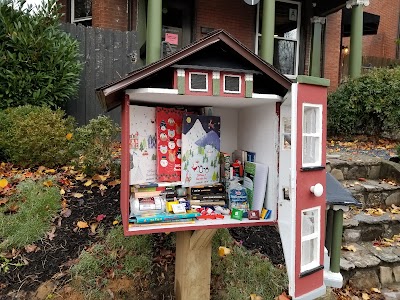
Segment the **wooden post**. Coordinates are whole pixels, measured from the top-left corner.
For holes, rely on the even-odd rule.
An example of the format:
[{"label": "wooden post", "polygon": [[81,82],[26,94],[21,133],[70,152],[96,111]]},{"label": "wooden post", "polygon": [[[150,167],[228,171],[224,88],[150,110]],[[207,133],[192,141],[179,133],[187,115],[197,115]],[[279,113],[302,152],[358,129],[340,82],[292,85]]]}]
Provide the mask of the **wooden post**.
[{"label": "wooden post", "polygon": [[176,251],[175,274],[175,294],[177,300],[205,300],[210,299],[211,262],[211,244],[212,238],[216,232],[216,229],[210,229],[206,230],[188,231],[176,232]]}]

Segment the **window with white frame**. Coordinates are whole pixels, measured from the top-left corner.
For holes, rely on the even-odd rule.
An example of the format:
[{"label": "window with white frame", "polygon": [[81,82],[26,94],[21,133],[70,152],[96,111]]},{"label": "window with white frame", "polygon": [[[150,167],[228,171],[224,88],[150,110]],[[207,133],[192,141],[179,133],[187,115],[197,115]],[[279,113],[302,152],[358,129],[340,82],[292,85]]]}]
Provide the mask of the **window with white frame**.
[{"label": "window with white frame", "polygon": [[189,89],[190,91],[199,92],[208,92],[208,73],[194,72],[189,72]]},{"label": "window with white frame", "polygon": [[91,26],[92,24],[92,0],[71,0],[71,23],[80,24],[81,24],[85,26]]},{"label": "window with white frame", "polygon": [[[295,77],[298,73],[299,48],[301,12],[301,3],[299,2],[287,0],[276,0],[275,5],[275,20],[274,43],[274,52],[273,65],[282,73],[290,77]],[[262,26],[262,4],[261,1],[258,5],[257,21],[256,26],[256,34],[255,51],[258,55],[261,44],[261,38],[262,34],[261,30]]]},{"label": "window with white frame", "polygon": [[223,78],[224,89],[224,93],[228,93],[239,94],[241,93],[241,76],[239,75],[224,75]]},{"label": "window with white frame", "polygon": [[316,207],[308,209],[302,211],[301,216],[301,272],[311,270],[320,266],[320,207]]},{"label": "window with white frame", "polygon": [[303,104],[303,108],[302,137],[302,167],[317,167],[322,165],[322,105],[307,104],[305,103]]}]

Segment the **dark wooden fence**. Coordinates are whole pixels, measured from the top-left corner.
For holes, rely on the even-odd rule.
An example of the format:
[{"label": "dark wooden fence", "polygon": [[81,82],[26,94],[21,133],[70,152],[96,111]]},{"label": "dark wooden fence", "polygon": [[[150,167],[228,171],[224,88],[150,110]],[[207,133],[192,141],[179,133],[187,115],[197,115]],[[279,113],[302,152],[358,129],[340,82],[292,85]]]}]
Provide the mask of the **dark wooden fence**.
[{"label": "dark wooden fence", "polygon": [[[80,125],[87,124],[89,120],[96,117],[101,114],[105,114],[96,97],[95,92],[96,88],[120,78],[131,72],[137,68],[137,57],[138,53],[137,44],[136,33],[131,31],[125,32],[107,29],[94,28],[71,24],[63,23],[61,28],[79,41],[79,47],[81,56],[81,60],[84,65],[80,80],[79,94],[68,102],[66,109],[68,114],[74,116]],[[107,114],[116,122],[120,123],[120,108],[117,108]]]}]

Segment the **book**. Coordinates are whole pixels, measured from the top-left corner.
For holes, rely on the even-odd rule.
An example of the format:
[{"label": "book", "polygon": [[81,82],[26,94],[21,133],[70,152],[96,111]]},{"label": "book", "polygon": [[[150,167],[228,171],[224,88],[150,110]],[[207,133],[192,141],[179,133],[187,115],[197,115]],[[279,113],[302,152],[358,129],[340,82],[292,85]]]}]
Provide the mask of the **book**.
[{"label": "book", "polygon": [[130,105],[130,143],[129,147],[130,157],[130,185],[155,181],[156,179],[156,135],[155,112],[155,108],[135,105]]},{"label": "book", "polygon": [[196,200],[192,200],[190,201],[192,205],[205,206],[222,206],[226,205],[226,202],[221,200],[215,201],[206,201]]},{"label": "book", "polygon": [[135,198],[143,198],[152,197],[161,196],[159,195],[163,192],[159,191],[148,191],[146,192],[136,192],[132,193],[132,197]]},{"label": "book", "polygon": [[203,186],[199,186],[189,187],[188,190],[188,194],[191,195],[213,194],[218,193],[223,193],[225,190],[224,186],[221,184],[217,184],[215,185]]},{"label": "book", "polygon": [[194,218],[191,218],[187,219],[180,219],[167,221],[163,222],[155,223],[144,223],[138,224],[133,222],[135,221],[130,219],[129,222],[130,222],[129,227],[134,227],[138,226],[141,227],[159,225],[157,226],[171,225],[178,224],[176,223],[183,224],[191,224],[195,223],[195,219]]},{"label": "book", "polygon": [[212,199],[221,200],[225,200],[227,198],[225,193],[220,193],[222,194],[212,194],[196,195],[192,195],[190,196],[191,200],[214,200]]},{"label": "book", "polygon": [[190,114],[184,114],[182,126],[182,171],[181,176],[182,186],[189,187],[199,185],[207,185],[219,182],[220,176],[220,162],[219,158],[220,146],[220,125],[221,127],[220,117],[214,116],[206,116]]},{"label": "book", "polygon": [[135,216],[132,220],[133,222],[138,224],[149,223],[165,222],[168,221],[180,219],[187,219],[194,218],[201,215],[197,212],[194,213],[173,214],[159,214],[149,215]]},{"label": "book", "polygon": [[181,157],[182,135],[182,122],[184,111],[178,110],[173,108],[157,107],[156,108],[157,156],[157,181],[164,181],[171,182],[180,180],[181,176]]},{"label": "book", "polygon": [[257,210],[261,211],[263,207],[265,198],[268,176],[268,166],[260,163],[250,162],[246,162],[245,165],[243,185],[246,189],[249,205],[249,209],[253,210]]}]

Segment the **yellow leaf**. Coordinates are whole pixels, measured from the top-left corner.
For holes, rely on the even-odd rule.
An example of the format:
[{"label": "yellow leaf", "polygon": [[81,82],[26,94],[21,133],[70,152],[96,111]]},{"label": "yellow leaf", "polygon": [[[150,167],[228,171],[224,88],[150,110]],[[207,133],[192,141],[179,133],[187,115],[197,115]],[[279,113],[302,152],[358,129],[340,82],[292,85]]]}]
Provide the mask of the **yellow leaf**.
[{"label": "yellow leaf", "polygon": [[4,179],[4,178],[0,180],[0,188],[5,188],[8,184],[8,183],[7,179]]},{"label": "yellow leaf", "polygon": [[117,179],[113,181],[111,181],[107,184],[110,186],[115,186],[121,183],[122,182],[118,179]]},{"label": "yellow leaf", "polygon": [[98,223],[96,222],[90,224],[90,229],[92,233],[95,233],[98,226]]},{"label": "yellow leaf", "polygon": [[370,298],[368,294],[366,293],[362,293],[362,299],[365,300],[369,300]]},{"label": "yellow leaf", "polygon": [[84,186],[88,186],[87,187],[91,185],[93,182],[90,178],[89,180],[84,183]]},{"label": "yellow leaf", "polygon": [[102,184],[100,184],[99,189],[102,191],[106,190],[108,188]]},{"label": "yellow leaf", "polygon": [[394,243],[394,240],[388,238],[384,238],[385,241],[387,242]]},{"label": "yellow leaf", "polygon": [[53,186],[53,182],[51,180],[47,180],[43,182],[43,185],[47,187],[52,187]]},{"label": "yellow leaf", "polygon": [[84,195],[80,193],[73,193],[72,196],[76,198],[82,198]]},{"label": "yellow leaf", "polygon": [[73,134],[72,133],[68,133],[66,136],[67,141],[68,140],[71,140],[73,136]]},{"label": "yellow leaf", "polygon": [[82,228],[80,229],[87,228],[90,226],[87,224],[87,222],[82,221],[78,221],[77,223],[77,227]]},{"label": "yellow leaf", "polygon": [[342,249],[350,251],[356,252],[356,249],[354,245],[349,245],[347,246],[343,246]]},{"label": "yellow leaf", "polygon": [[220,246],[218,250],[218,253],[220,257],[223,257],[230,254],[231,250],[228,248],[221,246]]},{"label": "yellow leaf", "polygon": [[80,174],[76,176],[75,179],[81,181],[85,179],[85,175],[84,174]]},{"label": "yellow leaf", "polygon": [[65,194],[65,190],[64,189],[60,189],[60,194],[63,195]]},{"label": "yellow leaf", "polygon": [[383,250],[379,247],[375,247],[376,250],[381,251]]},{"label": "yellow leaf", "polygon": [[250,300],[255,300],[255,299],[257,295],[255,294],[250,294]]},{"label": "yellow leaf", "polygon": [[115,225],[119,224],[119,221],[115,220],[114,220],[112,224]]},{"label": "yellow leaf", "polygon": [[45,173],[52,174],[56,173],[56,170],[52,169],[47,169],[45,172]]},{"label": "yellow leaf", "polygon": [[371,288],[371,291],[377,293],[381,293],[381,291],[377,288]]}]

